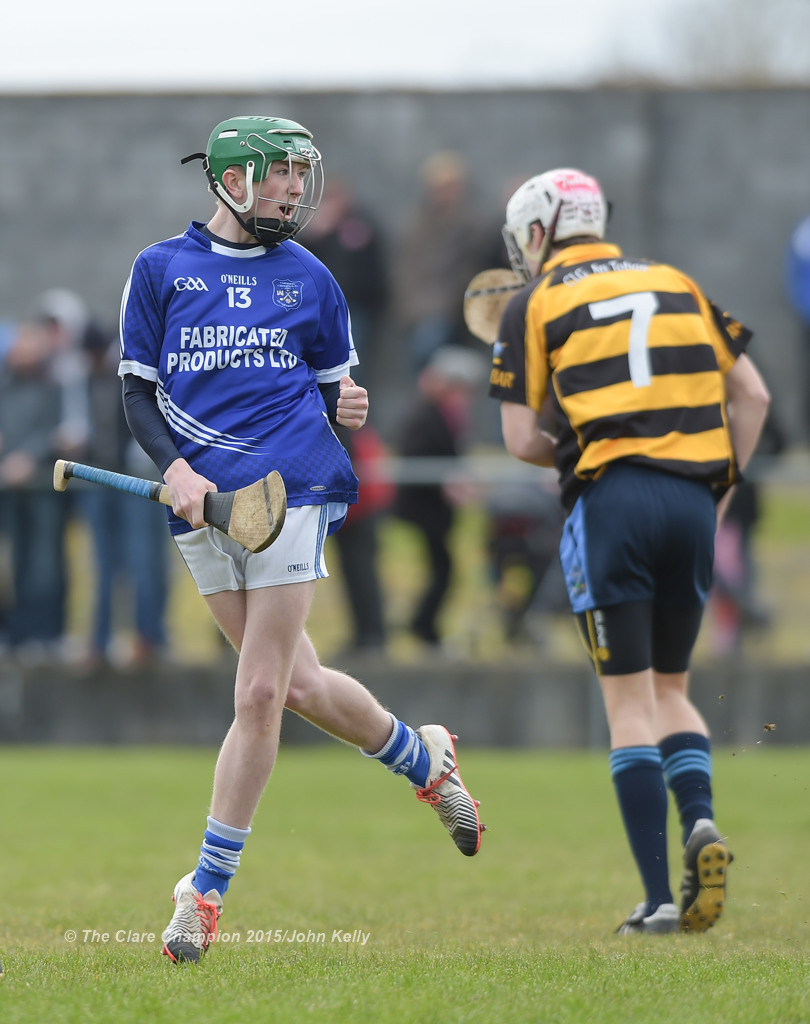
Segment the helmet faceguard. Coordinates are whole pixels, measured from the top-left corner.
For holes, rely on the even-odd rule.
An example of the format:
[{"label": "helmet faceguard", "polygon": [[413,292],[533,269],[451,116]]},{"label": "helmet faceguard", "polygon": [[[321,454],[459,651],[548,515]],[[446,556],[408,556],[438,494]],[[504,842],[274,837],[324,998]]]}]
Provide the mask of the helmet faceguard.
[{"label": "helmet faceguard", "polygon": [[[193,154],[181,162],[200,158],[212,191],[230,211],[244,229],[269,248],[295,236],[314,216],[323,194],[323,174],[320,154],[312,144],[312,135],[298,123],[284,119],[258,116],[240,116],[228,119],[215,127],[209,139],[206,153]],[[287,199],[265,199],[260,194],[260,185],[267,176],[273,162],[286,161],[289,171]],[[243,203],[238,203],[224,185],[223,176],[226,169],[239,165],[245,172],[246,195]],[[289,220],[262,217],[260,207],[263,202],[271,202],[295,212]],[[303,195],[296,197],[292,193],[293,171],[296,164],[305,164],[308,168]]]},{"label": "helmet faceguard", "polygon": [[544,247],[546,254],[553,243],[581,236],[603,238],[607,220],[608,208],[597,180],[575,169],[556,169],[529,179],[512,196],[507,204],[503,236],[512,268],[525,282],[531,279],[528,261],[537,259],[537,254],[528,252],[532,237],[531,227],[538,222],[545,232]]}]

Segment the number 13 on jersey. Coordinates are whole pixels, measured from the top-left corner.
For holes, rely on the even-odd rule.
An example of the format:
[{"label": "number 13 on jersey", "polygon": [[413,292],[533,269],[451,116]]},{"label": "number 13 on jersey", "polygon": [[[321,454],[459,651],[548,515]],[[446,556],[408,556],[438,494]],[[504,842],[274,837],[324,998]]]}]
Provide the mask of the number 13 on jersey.
[{"label": "number 13 on jersey", "polygon": [[249,287],[241,287],[229,286],[227,289],[229,307],[234,308],[248,308],[252,303]]}]

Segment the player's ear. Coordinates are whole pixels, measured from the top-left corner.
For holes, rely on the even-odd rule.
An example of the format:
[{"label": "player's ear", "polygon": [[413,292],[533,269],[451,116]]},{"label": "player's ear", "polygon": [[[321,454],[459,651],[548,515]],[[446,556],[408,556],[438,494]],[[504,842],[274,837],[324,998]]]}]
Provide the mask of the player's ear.
[{"label": "player's ear", "polygon": [[539,252],[542,244],[545,233],[541,224],[540,221],[535,221],[530,226],[531,236],[530,249],[534,252]]},{"label": "player's ear", "polygon": [[222,174],[222,183],[229,193],[240,203],[244,201],[245,197],[245,182],[244,173],[234,167],[227,167]]}]

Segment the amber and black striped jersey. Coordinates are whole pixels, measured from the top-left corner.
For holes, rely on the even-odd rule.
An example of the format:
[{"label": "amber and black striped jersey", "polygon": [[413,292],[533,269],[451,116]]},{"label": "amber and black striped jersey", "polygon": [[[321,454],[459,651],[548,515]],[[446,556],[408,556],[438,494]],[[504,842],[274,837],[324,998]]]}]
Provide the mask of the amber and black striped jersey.
[{"label": "amber and black striped jersey", "polygon": [[625,257],[617,246],[601,242],[567,246],[546,263],[543,273],[514,296],[504,312],[494,350],[489,393],[495,399],[527,405],[539,414],[548,395],[555,409],[557,440],[556,461],[564,504],[569,511],[585,486],[615,460],[624,459],[709,483],[722,492],[738,477],[726,412],[724,376],[748,344],[752,332],[713,305],[691,279],[670,265]]}]

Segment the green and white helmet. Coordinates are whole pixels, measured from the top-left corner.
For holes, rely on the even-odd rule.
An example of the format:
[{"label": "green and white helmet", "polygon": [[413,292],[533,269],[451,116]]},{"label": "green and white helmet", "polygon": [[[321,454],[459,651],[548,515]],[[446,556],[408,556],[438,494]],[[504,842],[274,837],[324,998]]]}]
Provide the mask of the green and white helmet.
[{"label": "green and white helmet", "polygon": [[507,203],[503,235],[512,268],[523,280],[528,281],[530,277],[526,260],[529,255],[527,249],[531,242],[531,224],[539,223],[547,234],[551,235],[550,242],[561,241],[582,236],[604,238],[609,208],[597,180],[577,169],[563,168],[549,171],[531,178],[518,188]]},{"label": "green and white helmet", "polygon": [[[234,215],[243,227],[268,247],[293,237],[309,222],[316,212],[323,193],[323,174],[320,154],[312,143],[312,134],[300,124],[286,119],[254,115],[232,117],[218,124],[211,133],[205,153],[194,154],[184,160],[201,159],[212,190],[217,197]],[[309,170],[303,195],[295,200],[290,195],[286,205],[295,209],[296,215],[288,221],[259,217],[255,183],[265,180],[272,162],[305,163]],[[224,171],[237,164],[245,169],[247,193],[244,203],[237,203],[223,183]]]}]

